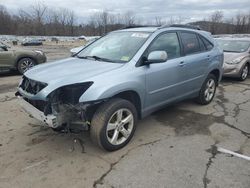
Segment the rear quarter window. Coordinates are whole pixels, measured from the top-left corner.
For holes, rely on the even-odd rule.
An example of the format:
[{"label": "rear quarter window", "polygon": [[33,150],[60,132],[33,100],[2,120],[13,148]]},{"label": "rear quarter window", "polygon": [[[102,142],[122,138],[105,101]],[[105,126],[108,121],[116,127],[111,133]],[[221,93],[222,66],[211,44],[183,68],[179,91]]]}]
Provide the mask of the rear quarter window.
[{"label": "rear quarter window", "polygon": [[204,37],[203,36],[199,36],[203,42],[207,50],[211,50],[213,48],[213,44]]}]

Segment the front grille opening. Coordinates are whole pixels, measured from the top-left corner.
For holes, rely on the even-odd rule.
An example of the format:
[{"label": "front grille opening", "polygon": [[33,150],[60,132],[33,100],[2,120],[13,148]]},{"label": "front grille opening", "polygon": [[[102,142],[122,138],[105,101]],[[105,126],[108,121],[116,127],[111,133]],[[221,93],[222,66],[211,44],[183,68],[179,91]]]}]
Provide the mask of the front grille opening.
[{"label": "front grille opening", "polygon": [[39,110],[43,112],[44,112],[45,115],[47,115],[51,113],[51,106],[49,102],[48,101],[36,100],[32,100],[25,98],[23,99],[32,105]]}]

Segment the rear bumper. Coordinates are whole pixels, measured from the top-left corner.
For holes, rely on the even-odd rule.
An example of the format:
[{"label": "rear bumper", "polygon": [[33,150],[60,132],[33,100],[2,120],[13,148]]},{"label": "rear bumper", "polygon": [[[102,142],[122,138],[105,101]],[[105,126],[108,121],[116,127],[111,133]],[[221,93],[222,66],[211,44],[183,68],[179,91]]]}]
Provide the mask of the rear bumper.
[{"label": "rear bumper", "polygon": [[54,128],[58,127],[57,118],[57,117],[53,115],[49,115],[45,116],[43,112],[39,110],[32,105],[26,101],[20,96],[18,96],[18,100],[21,107],[29,114],[36,119],[42,122],[47,126],[53,128]]}]

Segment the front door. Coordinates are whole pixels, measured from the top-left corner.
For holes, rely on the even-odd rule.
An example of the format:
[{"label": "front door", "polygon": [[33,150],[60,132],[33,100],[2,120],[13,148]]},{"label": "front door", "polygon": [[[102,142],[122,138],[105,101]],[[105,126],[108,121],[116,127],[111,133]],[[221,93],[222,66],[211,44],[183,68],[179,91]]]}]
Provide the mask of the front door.
[{"label": "front door", "polygon": [[146,53],[147,55],[153,51],[166,51],[168,55],[168,61],[161,63],[150,64],[146,69],[145,67],[146,73],[146,81],[147,93],[145,105],[147,111],[151,111],[153,109],[157,107],[165,104],[177,98],[187,91],[181,89],[181,85],[185,80],[183,74],[185,74],[182,67],[183,57],[181,57],[181,50],[178,38],[177,33],[173,32],[169,32],[160,35],[153,41]]}]

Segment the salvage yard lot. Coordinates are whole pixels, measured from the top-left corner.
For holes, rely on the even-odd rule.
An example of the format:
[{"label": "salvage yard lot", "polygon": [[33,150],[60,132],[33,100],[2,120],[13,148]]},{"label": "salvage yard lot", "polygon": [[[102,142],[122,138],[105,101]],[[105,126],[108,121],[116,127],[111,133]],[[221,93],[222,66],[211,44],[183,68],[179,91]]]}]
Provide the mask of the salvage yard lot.
[{"label": "salvage yard lot", "polygon": [[[75,134],[57,133],[48,128],[41,126],[39,122],[25,114],[20,108],[14,95],[16,88],[21,76],[13,73],[5,73],[0,76],[0,187],[61,187],[155,187],[188,188],[212,187],[217,188],[250,188],[250,162],[243,159],[220,153],[216,151],[216,147],[222,147],[245,155],[250,156],[250,78],[244,82],[239,82],[233,79],[226,79],[222,81],[214,101],[209,106],[200,106],[191,101],[186,101],[159,111],[139,122],[135,135],[130,143],[124,148],[118,151],[110,153],[101,150],[91,143],[88,133]],[[50,61],[70,56],[69,49],[78,45],[72,42],[65,44],[47,44],[41,47],[25,47],[29,49],[40,49],[44,50]]]}]

